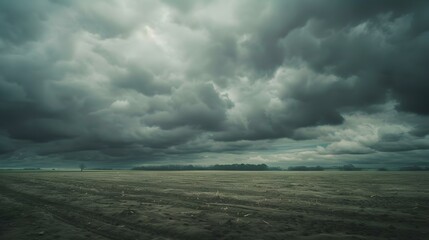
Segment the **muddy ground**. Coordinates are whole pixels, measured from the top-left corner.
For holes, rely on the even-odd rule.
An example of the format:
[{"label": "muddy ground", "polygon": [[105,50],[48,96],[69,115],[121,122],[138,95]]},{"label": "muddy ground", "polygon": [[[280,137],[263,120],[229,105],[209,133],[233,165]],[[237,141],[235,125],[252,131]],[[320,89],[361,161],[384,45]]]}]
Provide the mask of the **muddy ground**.
[{"label": "muddy ground", "polygon": [[2,171],[0,175],[0,239],[187,239],[429,239],[429,172],[225,172],[219,171],[185,172],[119,171],[68,172],[50,171],[20,172]]}]

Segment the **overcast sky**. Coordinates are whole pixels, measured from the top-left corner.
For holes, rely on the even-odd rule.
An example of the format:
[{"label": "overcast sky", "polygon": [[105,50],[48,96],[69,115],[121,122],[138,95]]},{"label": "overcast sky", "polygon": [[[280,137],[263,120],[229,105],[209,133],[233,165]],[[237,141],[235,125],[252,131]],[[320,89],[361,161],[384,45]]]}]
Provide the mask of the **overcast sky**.
[{"label": "overcast sky", "polygon": [[273,166],[358,164],[391,166],[395,165],[429,164],[429,1],[379,0],[289,0],[269,1],[251,0],[197,1],[85,0],[42,0],[38,1],[0,0],[0,167],[29,166],[77,166],[76,162],[86,162],[91,166],[131,166],[143,164],[165,164],[265,163]]}]

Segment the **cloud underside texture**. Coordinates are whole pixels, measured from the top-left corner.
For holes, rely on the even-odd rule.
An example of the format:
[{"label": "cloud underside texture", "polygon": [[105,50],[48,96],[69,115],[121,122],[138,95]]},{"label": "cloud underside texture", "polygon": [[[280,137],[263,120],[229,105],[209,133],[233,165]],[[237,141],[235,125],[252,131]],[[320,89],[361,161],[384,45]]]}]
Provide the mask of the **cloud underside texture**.
[{"label": "cloud underside texture", "polygon": [[[318,1],[139,1],[124,0],[96,1],[6,1],[0,0],[0,142],[0,153],[3,159],[17,159],[28,154],[66,158],[153,160],[203,153],[269,151],[271,143],[285,139],[284,144],[313,141],[312,158],[351,154],[370,155],[395,152],[424,151],[429,148],[428,119],[429,5],[427,1],[362,1],[340,0]],[[299,154],[293,153],[292,157],[299,158]]]}]

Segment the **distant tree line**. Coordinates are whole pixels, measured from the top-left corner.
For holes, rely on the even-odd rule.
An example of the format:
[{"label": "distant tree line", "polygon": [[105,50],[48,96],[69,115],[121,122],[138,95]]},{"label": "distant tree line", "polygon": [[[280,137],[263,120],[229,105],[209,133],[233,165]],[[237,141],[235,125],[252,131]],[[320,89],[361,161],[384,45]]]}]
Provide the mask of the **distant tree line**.
[{"label": "distant tree line", "polygon": [[23,170],[41,170],[41,168],[35,167],[29,167],[27,168],[23,168]]},{"label": "distant tree line", "polygon": [[339,168],[339,170],[348,171],[360,171],[363,169],[355,167],[353,164],[346,164]]},{"label": "distant tree line", "polygon": [[319,166],[314,167],[300,166],[292,166],[287,169],[290,171],[323,171],[324,169],[323,167]]},{"label": "distant tree line", "polygon": [[147,166],[143,166],[131,168],[134,170],[148,170],[167,171],[172,170],[170,171],[185,170],[212,170],[235,171],[259,171],[278,170],[282,169],[274,167],[269,167],[265,164],[215,164],[217,165],[205,166],[183,165],[169,165]]},{"label": "distant tree line", "polygon": [[407,167],[403,167],[398,170],[403,171],[429,171],[429,167],[428,166],[424,167],[416,166],[405,166]]},{"label": "distant tree line", "polygon": [[163,171],[174,170],[206,170],[206,167],[201,166],[187,165],[157,165],[155,166],[141,166],[132,168],[132,170],[159,170]]},{"label": "distant tree line", "polygon": [[239,164],[221,165],[217,165],[219,164],[212,166],[212,170],[235,170],[254,171],[264,171],[269,170],[268,166],[265,164]]},{"label": "distant tree line", "polygon": [[350,171],[360,171],[363,169],[361,168],[356,167],[352,164],[348,164],[341,166],[337,166],[329,167],[325,168],[320,166],[311,167],[307,166],[292,166],[287,169],[289,171],[324,171],[325,169],[330,170]]}]

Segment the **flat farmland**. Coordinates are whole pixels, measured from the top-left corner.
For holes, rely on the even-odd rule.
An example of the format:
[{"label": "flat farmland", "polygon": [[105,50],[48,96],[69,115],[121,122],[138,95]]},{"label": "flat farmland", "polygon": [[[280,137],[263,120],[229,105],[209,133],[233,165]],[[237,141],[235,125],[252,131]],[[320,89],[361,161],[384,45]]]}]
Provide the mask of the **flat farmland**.
[{"label": "flat farmland", "polygon": [[0,175],[0,239],[278,239],[428,239],[429,229],[429,172],[424,172],[243,172],[221,171],[98,171],[71,172],[49,171],[20,172],[2,171]]}]

